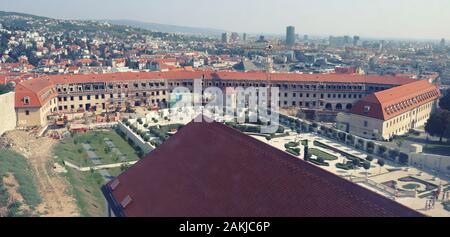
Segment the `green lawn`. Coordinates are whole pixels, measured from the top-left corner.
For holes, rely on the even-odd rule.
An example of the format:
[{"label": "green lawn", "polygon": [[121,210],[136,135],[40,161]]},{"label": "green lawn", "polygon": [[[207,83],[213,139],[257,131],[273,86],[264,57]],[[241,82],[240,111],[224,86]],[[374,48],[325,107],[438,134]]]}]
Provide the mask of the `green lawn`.
[{"label": "green lawn", "polygon": [[337,160],[337,157],[328,153],[322,151],[314,148],[311,148],[308,150],[310,154],[315,155],[318,157],[320,157],[324,159],[325,160],[334,161],[332,160]]},{"label": "green lawn", "polygon": [[81,216],[86,217],[94,217],[105,216],[106,210],[106,204],[102,193],[100,189],[104,182],[104,181],[100,174],[96,171],[92,172],[80,172],[71,168],[67,168],[68,172],[62,175],[67,178],[70,184],[70,188],[69,194],[73,196],[77,200],[77,205],[80,209]]},{"label": "green lawn", "polygon": [[109,164],[121,162],[115,152],[105,150],[106,145],[105,142],[105,138],[111,140],[120,151],[124,155],[127,157],[127,161],[131,161],[138,160],[139,158],[134,149],[121,137],[115,131],[107,131],[105,132],[91,132],[83,134],[75,134],[73,137],[67,138],[60,142],[55,149],[55,154],[58,158],[71,161],[81,166],[91,165],[91,162],[88,160],[87,155],[82,146],[83,143],[89,143],[101,160],[102,164]]},{"label": "green lawn", "polygon": [[126,169],[124,170],[120,167],[116,167],[118,168],[114,168],[108,169],[108,173],[109,172],[111,176],[117,177],[118,176],[126,170]]},{"label": "green lawn", "polygon": [[[83,134],[76,134],[72,137],[67,138],[60,142],[55,148],[54,152],[60,162],[64,160],[70,161],[82,166],[91,165],[93,164],[87,159],[87,155],[82,146],[83,143],[89,143],[93,148],[95,153],[100,157],[103,164],[108,164],[120,162],[116,154],[112,151],[105,151],[105,138],[111,140],[120,151],[126,156],[128,161],[139,160],[136,152],[128,143],[114,131],[91,132]],[[61,175],[66,178],[70,184],[70,195],[74,196],[77,201],[77,206],[80,208],[81,216],[105,216],[106,212],[105,200],[100,189],[104,182],[101,176],[97,171],[89,172],[81,172],[67,167],[68,173]],[[122,172],[121,168],[107,169],[112,176],[117,176]]]},{"label": "green lawn", "polygon": [[407,184],[401,187],[404,189],[412,190],[420,187],[420,185],[411,183],[412,184]]},{"label": "green lawn", "polygon": [[39,194],[37,186],[35,182],[35,175],[28,162],[25,157],[15,152],[10,150],[6,150],[2,149],[0,152],[0,178],[2,178],[8,174],[13,174],[19,185],[18,191],[24,199],[25,203],[32,208],[34,208],[41,203],[42,200]]}]

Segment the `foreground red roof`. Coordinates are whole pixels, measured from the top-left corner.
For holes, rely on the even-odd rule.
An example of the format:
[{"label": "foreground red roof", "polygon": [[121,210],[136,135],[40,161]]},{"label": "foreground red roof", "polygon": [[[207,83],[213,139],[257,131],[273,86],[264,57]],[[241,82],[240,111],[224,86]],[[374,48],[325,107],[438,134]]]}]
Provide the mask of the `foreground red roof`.
[{"label": "foreground red roof", "polygon": [[317,167],[220,123],[197,123],[191,122],[146,157],[104,186],[102,190],[116,216],[191,217],[244,217],[248,216],[255,217],[279,216],[318,217],[402,216],[423,216],[417,212],[380,195]]}]

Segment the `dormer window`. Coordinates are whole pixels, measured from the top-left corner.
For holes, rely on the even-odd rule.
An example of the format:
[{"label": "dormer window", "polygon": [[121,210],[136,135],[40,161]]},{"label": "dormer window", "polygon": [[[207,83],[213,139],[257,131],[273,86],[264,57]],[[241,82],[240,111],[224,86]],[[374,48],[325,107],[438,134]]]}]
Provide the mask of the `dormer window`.
[{"label": "dormer window", "polygon": [[30,102],[30,98],[28,97],[24,97],[23,99],[23,103],[26,105],[28,105]]},{"label": "dormer window", "polygon": [[370,106],[364,106],[364,113],[368,113],[370,110]]}]

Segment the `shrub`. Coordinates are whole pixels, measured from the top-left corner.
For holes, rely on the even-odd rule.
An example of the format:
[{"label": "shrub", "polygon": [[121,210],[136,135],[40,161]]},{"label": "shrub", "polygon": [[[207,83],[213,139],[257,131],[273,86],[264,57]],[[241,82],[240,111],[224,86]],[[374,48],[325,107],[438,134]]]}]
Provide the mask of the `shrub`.
[{"label": "shrub", "polygon": [[123,163],[120,167],[120,170],[123,172],[127,170],[128,169],[128,165],[124,164]]},{"label": "shrub", "polygon": [[355,148],[358,148],[356,149],[362,150],[363,149],[363,145],[359,143],[358,142],[355,146]]},{"label": "shrub", "polygon": [[287,148],[289,149],[286,149],[286,152],[290,153],[296,156],[299,156],[300,155],[300,151],[299,150],[295,150],[291,148]]},{"label": "shrub", "polygon": [[360,162],[361,163],[359,159],[354,158],[352,159],[351,160],[352,164],[355,166],[360,166]]},{"label": "shrub", "polygon": [[296,147],[297,148],[290,148],[297,153],[300,153],[300,148]]},{"label": "shrub", "polygon": [[379,146],[378,151],[379,154],[382,155],[387,151],[387,148],[384,146]]},{"label": "shrub", "polygon": [[365,162],[364,161],[362,165],[365,170],[371,169],[370,168],[371,166],[370,162],[366,161]]},{"label": "shrub", "polygon": [[329,163],[326,162],[322,160],[321,161],[319,157],[318,159],[308,159],[308,161],[314,164],[321,166],[329,166]]},{"label": "shrub", "polygon": [[339,140],[344,141],[345,143],[346,139],[346,134],[342,132],[339,132],[338,134]]},{"label": "shrub", "polygon": [[409,155],[405,153],[401,152],[399,154],[399,162],[402,164],[407,164],[409,159]]},{"label": "shrub", "polygon": [[351,165],[347,164],[338,163],[335,165],[336,167],[337,168],[345,170],[349,170],[353,168]]},{"label": "shrub", "polygon": [[284,133],[285,129],[283,128],[285,127],[279,126],[276,133]]},{"label": "shrub", "polygon": [[137,121],[138,123],[142,125],[143,123],[142,117],[141,119],[140,117]]},{"label": "shrub", "polygon": [[347,139],[345,140],[352,142],[354,142],[354,138],[355,139],[353,135],[349,134],[347,134]]},{"label": "shrub", "polygon": [[287,142],[284,146],[286,149],[295,147],[299,146],[299,143],[297,142],[289,142],[288,144]]},{"label": "shrub", "polygon": [[400,152],[397,150],[390,150],[389,153],[389,157],[393,159],[395,159],[398,155],[399,157]]},{"label": "shrub", "polygon": [[368,155],[366,158],[367,161],[373,161],[374,160],[373,156]]}]

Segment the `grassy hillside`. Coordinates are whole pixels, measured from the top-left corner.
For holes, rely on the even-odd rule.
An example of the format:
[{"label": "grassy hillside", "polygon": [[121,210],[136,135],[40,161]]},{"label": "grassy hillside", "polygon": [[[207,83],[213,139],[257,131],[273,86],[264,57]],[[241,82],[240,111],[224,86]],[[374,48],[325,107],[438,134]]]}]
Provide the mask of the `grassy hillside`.
[{"label": "grassy hillside", "polygon": [[[0,152],[0,177],[3,181],[3,177],[13,174],[19,185],[17,192],[23,197],[24,201],[30,208],[34,208],[42,202],[35,180],[35,176],[33,171],[30,166],[26,158],[15,152],[10,150],[6,150],[2,149]],[[8,199],[8,194],[5,187],[1,184],[0,199],[0,205],[5,205],[6,202],[4,201]]]}]

